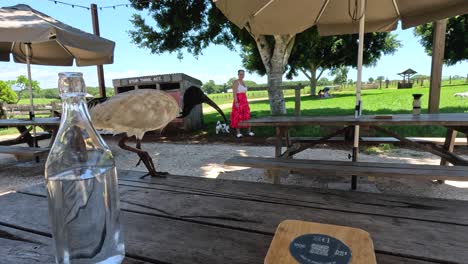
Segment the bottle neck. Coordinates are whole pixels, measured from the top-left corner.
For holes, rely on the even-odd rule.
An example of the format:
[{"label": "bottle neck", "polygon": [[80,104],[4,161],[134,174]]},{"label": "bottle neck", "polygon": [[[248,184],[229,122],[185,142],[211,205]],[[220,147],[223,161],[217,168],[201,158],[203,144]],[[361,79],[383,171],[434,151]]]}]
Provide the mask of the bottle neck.
[{"label": "bottle neck", "polygon": [[74,117],[83,118],[87,119],[88,121],[90,120],[87,105],[85,98],[86,93],[74,93],[72,94],[66,94],[62,96],[63,104],[63,114],[65,119],[73,119]]}]

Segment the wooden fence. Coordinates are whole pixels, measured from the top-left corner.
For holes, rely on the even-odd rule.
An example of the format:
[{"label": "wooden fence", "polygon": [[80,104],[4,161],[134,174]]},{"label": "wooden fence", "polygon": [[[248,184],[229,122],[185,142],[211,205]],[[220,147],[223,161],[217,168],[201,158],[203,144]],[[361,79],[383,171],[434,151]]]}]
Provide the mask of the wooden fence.
[{"label": "wooden fence", "polygon": [[[8,119],[11,118],[21,116],[29,116],[30,106],[31,105],[7,104],[0,103],[0,118]],[[61,106],[60,102],[52,102],[49,104],[35,104],[34,109],[35,115],[44,115],[52,117],[55,110],[60,110]]]},{"label": "wooden fence", "polygon": [[[295,114],[296,116],[300,116],[301,114],[301,90],[305,88],[306,85],[300,84],[292,86],[280,86],[280,89],[285,90],[290,89],[294,89],[295,91]],[[268,90],[268,87],[264,86],[266,87],[253,87],[249,88],[249,91],[259,91]]]}]

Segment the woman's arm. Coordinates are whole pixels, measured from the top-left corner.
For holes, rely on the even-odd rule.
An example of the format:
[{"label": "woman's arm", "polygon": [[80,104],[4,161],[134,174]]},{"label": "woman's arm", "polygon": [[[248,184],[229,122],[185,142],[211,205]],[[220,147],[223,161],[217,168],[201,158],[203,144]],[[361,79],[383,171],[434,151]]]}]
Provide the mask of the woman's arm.
[{"label": "woman's arm", "polygon": [[236,79],[236,82],[235,80],[232,87],[234,102],[235,102],[235,106],[238,107],[239,105],[237,99],[237,92],[239,83]]}]

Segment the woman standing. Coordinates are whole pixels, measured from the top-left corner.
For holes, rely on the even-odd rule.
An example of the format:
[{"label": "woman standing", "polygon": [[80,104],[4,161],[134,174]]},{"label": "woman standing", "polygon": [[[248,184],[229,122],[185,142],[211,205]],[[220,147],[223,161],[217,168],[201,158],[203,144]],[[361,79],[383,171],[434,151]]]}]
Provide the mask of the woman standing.
[{"label": "woman standing", "polygon": [[240,138],[243,136],[240,130],[242,128],[248,128],[248,136],[254,136],[254,133],[252,132],[250,127],[246,126],[240,126],[238,122],[249,120],[250,118],[250,110],[246,95],[247,89],[243,81],[245,74],[245,70],[238,70],[238,80],[234,81],[232,89],[233,91],[233,99],[234,97],[231,115],[231,127],[236,129],[236,137]]}]

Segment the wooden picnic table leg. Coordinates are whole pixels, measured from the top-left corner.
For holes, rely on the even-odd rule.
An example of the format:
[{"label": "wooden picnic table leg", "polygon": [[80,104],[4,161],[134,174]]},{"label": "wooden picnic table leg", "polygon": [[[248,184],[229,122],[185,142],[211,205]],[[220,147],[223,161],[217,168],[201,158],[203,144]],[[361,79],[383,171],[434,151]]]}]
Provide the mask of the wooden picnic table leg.
[{"label": "wooden picnic table leg", "polygon": [[279,158],[281,156],[282,150],[282,128],[280,127],[276,127],[276,136],[275,153],[275,158]]},{"label": "wooden picnic table leg", "polygon": [[41,126],[41,128],[51,133],[51,136],[50,141],[48,147],[52,147],[52,146],[54,142],[58,132],[59,126]]},{"label": "wooden picnic table leg", "polygon": [[[275,154],[275,158],[281,158],[283,153],[282,154],[283,144],[283,139],[284,137],[286,143],[286,147],[290,147],[291,145],[291,141],[288,128],[286,127],[276,127],[276,133]],[[268,176],[272,178],[273,185],[274,184],[279,184],[280,182],[280,176],[285,173],[284,172],[279,170],[274,170],[266,169],[265,172]],[[292,158],[292,155],[288,155],[284,158]]]},{"label": "wooden picnic table leg", "polygon": [[[457,131],[452,128],[448,127],[450,128],[447,128],[447,132],[443,148],[449,152],[453,152],[456,138],[457,134]],[[449,163],[446,159],[442,158],[441,159],[440,165],[444,165],[445,166],[449,165]]]},{"label": "wooden picnic table leg", "polygon": [[[359,147],[359,131],[360,127],[357,125],[354,130],[354,139],[352,153],[352,162],[356,162],[358,161]],[[351,182],[351,188],[352,190],[356,190],[357,188],[357,175],[352,175]]]},{"label": "wooden picnic table leg", "polygon": [[[289,130],[286,126],[285,128],[282,129],[284,129],[283,133],[285,137],[285,139],[286,147],[289,148],[292,146],[292,141],[290,135]],[[292,158],[294,156],[292,155],[288,155],[288,157]]]},{"label": "wooden picnic table leg", "polygon": [[[444,147],[442,148],[451,153],[453,152],[456,138],[457,134],[457,131],[452,128],[448,127],[447,130],[445,141],[443,146]],[[450,164],[449,161],[441,157],[440,165],[444,166],[448,166]],[[446,182],[443,180],[437,180],[437,183],[442,184]]]},{"label": "wooden picnic table leg", "polygon": [[30,147],[35,147],[36,143],[35,145],[34,140],[32,136],[29,132],[28,128],[27,128],[24,126],[17,126],[17,130],[24,136],[22,136],[25,141],[28,145]]},{"label": "wooden picnic table leg", "polygon": [[426,146],[426,145],[410,140],[391,131],[387,129],[377,126],[370,126],[378,131],[386,134],[396,138],[402,142],[414,147],[418,148],[436,155],[445,159],[449,162],[455,165],[468,166],[468,160],[461,157],[440,147],[433,145]]},{"label": "wooden picnic table leg", "polygon": [[[30,129],[29,129],[24,126],[17,126],[17,130],[21,133],[23,139],[25,140],[29,147],[39,147],[38,145],[37,138],[33,137],[30,133]],[[39,156],[35,156],[35,159],[38,164],[40,161],[40,160]],[[33,128],[34,130],[34,127]]]},{"label": "wooden picnic table leg", "polygon": [[[283,139],[283,128],[281,127],[276,127],[276,135],[275,154],[275,158],[279,158],[281,156],[283,144],[282,145]],[[272,183],[275,184],[279,184],[280,182],[280,172],[277,170],[271,170],[267,169],[265,172],[266,174],[272,178]]]}]

